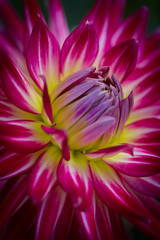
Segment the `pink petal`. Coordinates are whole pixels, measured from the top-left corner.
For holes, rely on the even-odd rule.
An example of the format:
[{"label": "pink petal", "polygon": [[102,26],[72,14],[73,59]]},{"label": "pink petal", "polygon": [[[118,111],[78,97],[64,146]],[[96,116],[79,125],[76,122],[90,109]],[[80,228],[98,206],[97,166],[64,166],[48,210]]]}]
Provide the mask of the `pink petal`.
[{"label": "pink petal", "polygon": [[6,25],[7,33],[8,35],[11,40],[12,41],[13,41],[16,46],[22,50],[23,46],[22,47],[23,33],[23,26],[21,21],[19,17],[12,7],[9,3],[9,2],[5,0],[1,0],[0,3],[0,14],[4,22],[2,22]]},{"label": "pink petal", "polygon": [[6,54],[4,51],[2,54],[1,52],[1,70],[2,86],[5,93],[8,98],[14,105],[23,110],[32,113],[40,113],[41,98],[40,97],[29,83],[27,80],[18,68]]},{"label": "pink petal", "polygon": [[130,187],[141,194],[142,194],[149,197],[158,197],[156,198],[160,197],[160,174],[157,174],[152,176],[146,177],[132,177],[124,175],[122,176],[123,178],[127,183]]},{"label": "pink petal", "polygon": [[31,35],[33,28],[36,22],[37,22],[38,16],[42,16],[40,17],[43,18],[43,16],[38,4],[37,0],[31,0],[33,1],[27,0],[22,1],[24,2],[24,43],[25,51],[28,45],[29,39]]},{"label": "pink petal", "polygon": [[87,21],[87,22],[82,24],[71,33],[65,41],[62,48],[60,62],[61,70],[63,74],[64,79],[65,78],[76,72],[85,68],[89,66],[91,66],[95,59],[98,51],[98,40],[93,25]]},{"label": "pink petal", "polygon": [[95,190],[98,195],[104,204],[105,204],[111,208],[124,216],[131,216],[137,219],[142,219],[140,220],[146,221],[147,219],[144,213],[144,209],[140,203],[131,192],[128,191],[121,180],[119,176],[112,168],[102,161],[91,161],[90,163],[91,169],[93,176],[93,181]]},{"label": "pink petal", "polygon": [[76,210],[76,214],[78,219],[78,221],[84,233],[85,233],[86,239],[91,240],[98,240],[99,238],[98,239],[98,234],[96,225],[95,220],[95,213],[96,209],[95,200],[93,199],[94,201],[90,207],[87,211],[80,211]]},{"label": "pink petal", "polygon": [[133,153],[133,146],[128,144],[120,144],[120,145],[109,147],[102,149],[99,150],[94,152],[85,153],[84,155],[88,157],[90,158],[88,159],[100,159],[104,157],[111,157],[120,152],[130,153],[128,154],[132,155]]},{"label": "pink petal", "polygon": [[44,131],[45,132],[51,135],[51,136],[61,148],[62,150],[62,156],[63,156],[65,160],[69,160],[70,158],[70,153],[67,141],[68,141],[67,139],[67,135],[65,131],[64,130],[60,130],[55,128],[48,127],[41,125],[43,126],[41,126]]},{"label": "pink petal", "polygon": [[34,26],[29,42],[27,50],[27,63],[29,71],[31,75],[31,76],[37,85],[42,91],[43,87],[43,81],[40,77],[42,74],[46,79],[49,91],[49,93],[51,93],[54,87],[59,80],[59,47],[57,42],[54,36],[47,27],[46,25],[40,17]]},{"label": "pink petal", "polygon": [[1,154],[0,159],[0,179],[4,179],[16,176],[16,175],[21,174],[25,172],[32,167],[36,160],[38,156],[37,154],[33,155],[28,155],[16,153],[9,151],[4,152],[6,153]]},{"label": "pink petal", "polygon": [[21,207],[28,199],[27,192],[27,178],[26,176],[22,176],[22,177],[18,179],[15,183],[9,190],[5,196],[3,200],[0,205],[0,213],[1,211],[0,220],[0,226],[5,223],[5,222],[13,213],[17,211],[17,209]]},{"label": "pink petal", "polygon": [[104,161],[110,165],[112,167],[118,171],[122,173],[130,176],[139,177],[149,176],[158,173],[160,170],[160,157],[159,157],[148,152],[142,149],[138,148],[135,147],[133,153],[135,155],[131,156],[129,154],[121,153],[110,158],[104,158]]},{"label": "pink petal", "polygon": [[1,121],[0,124],[0,139],[7,148],[15,152],[22,153],[29,153],[37,151],[43,148],[49,143],[50,139],[50,137],[46,134],[44,132],[41,128],[42,123],[41,122],[27,121],[16,120],[14,121]]},{"label": "pink petal", "polygon": [[46,78],[45,80],[44,76],[42,76],[44,79],[43,78],[44,82],[43,98],[42,116],[47,123],[52,124],[53,124],[52,106],[51,103],[50,97],[48,91],[47,83],[46,82]]},{"label": "pink petal", "polygon": [[133,38],[139,41],[143,40],[144,36],[145,38],[145,33],[147,24],[148,14],[148,10],[146,7],[142,7],[144,8],[141,8],[132,15],[127,18],[118,28],[114,35],[113,34],[112,39],[111,41],[113,47],[116,43],[117,43]]},{"label": "pink petal", "polygon": [[60,218],[63,213],[64,209],[68,206],[66,206],[67,196],[65,192],[59,187],[58,187],[53,190],[52,191],[51,193],[42,203],[39,210],[39,215],[37,220],[37,224],[36,235],[35,239],[38,240],[50,239],[52,235],[52,234],[56,228],[57,225]]},{"label": "pink petal", "polygon": [[126,236],[122,222],[120,217],[117,213],[113,211],[102,203],[97,196],[96,207],[96,222],[99,235],[101,240],[105,240],[107,239],[114,240],[118,239],[119,240],[125,240],[127,239]]},{"label": "pink petal", "polygon": [[56,176],[57,166],[59,161],[61,157],[61,154],[58,148],[57,148],[53,146],[49,148],[47,148],[47,149],[39,158],[32,170],[30,176],[29,185],[29,189],[30,195],[32,198],[34,202],[38,202],[44,199],[49,193],[51,189],[56,183]]},{"label": "pink petal", "polygon": [[64,41],[67,37],[69,32],[65,15],[62,7],[61,4],[60,0],[50,0],[49,3],[49,27],[52,32],[56,38],[59,43],[59,44],[61,47]]},{"label": "pink petal", "polygon": [[113,47],[105,54],[100,63],[100,66],[110,66],[111,72],[110,74],[114,73],[120,82],[127,78],[131,72],[132,72],[136,65],[137,59],[138,43],[133,39],[130,40],[126,41],[119,44],[114,47]]},{"label": "pink petal", "polygon": [[81,209],[86,209],[90,206],[92,199],[93,187],[89,169],[88,164],[86,160],[83,155],[79,153],[76,153],[71,155],[70,161],[66,161],[62,159],[58,167],[57,175],[58,179],[59,182],[62,188],[68,193],[69,193],[73,202],[73,206],[76,208]]}]

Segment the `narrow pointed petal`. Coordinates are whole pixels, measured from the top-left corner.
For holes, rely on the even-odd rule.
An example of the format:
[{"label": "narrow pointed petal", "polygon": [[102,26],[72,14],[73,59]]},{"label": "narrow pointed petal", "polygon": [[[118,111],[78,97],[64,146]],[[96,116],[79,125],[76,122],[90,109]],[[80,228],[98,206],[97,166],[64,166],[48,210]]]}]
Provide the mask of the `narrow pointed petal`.
[{"label": "narrow pointed petal", "polygon": [[34,26],[29,42],[27,50],[27,63],[30,74],[33,79],[37,85],[42,91],[43,87],[43,79],[39,76],[43,75],[46,79],[49,91],[49,93],[51,93],[54,87],[59,80],[59,56],[60,52],[58,44],[54,36],[47,27],[46,25],[40,17]]},{"label": "narrow pointed petal", "polygon": [[157,174],[152,176],[146,177],[132,177],[124,175],[122,176],[123,178],[127,183],[130,187],[141,194],[145,195],[146,196],[151,197],[160,198],[160,174]]},{"label": "narrow pointed petal", "polygon": [[0,159],[0,180],[13,177],[23,173],[30,169],[33,165],[38,157],[38,154],[27,155],[23,154],[16,153],[9,151],[4,152],[6,153],[1,154]]},{"label": "narrow pointed petal", "polygon": [[67,21],[61,4],[60,0],[50,0],[49,3],[49,27],[52,32],[56,38],[59,43],[60,47],[62,46],[64,41],[67,37],[69,32],[67,24]]},{"label": "narrow pointed petal", "polygon": [[104,203],[111,208],[124,216],[131,216],[137,219],[144,220],[142,221],[146,221],[148,220],[146,216],[145,215],[143,207],[133,194],[128,191],[121,180],[118,174],[108,165],[102,161],[91,161],[90,163],[91,169],[93,176],[93,181],[95,190],[98,195],[102,201]]},{"label": "narrow pointed petal", "polygon": [[14,43],[17,47],[18,48],[21,50],[23,49],[22,43],[23,37],[23,26],[21,21],[19,17],[10,4],[7,0],[1,0],[0,3],[0,14],[4,22],[2,22],[6,25],[7,33],[9,37]]},{"label": "narrow pointed petal", "polygon": [[37,219],[37,224],[36,235],[35,239],[38,240],[50,239],[54,230],[55,230],[58,222],[60,218],[61,214],[63,214],[64,207],[68,207],[65,204],[67,199],[67,195],[59,186],[54,189],[53,189],[51,193],[43,202],[40,207],[39,211],[39,215]]},{"label": "narrow pointed petal", "polygon": [[100,66],[110,66],[111,75],[113,73],[114,73],[120,82],[127,78],[133,70],[135,68],[137,60],[137,56],[138,46],[137,42],[133,39],[126,41],[119,44],[109,50],[104,56],[101,61]]},{"label": "narrow pointed petal", "polygon": [[65,41],[62,48],[61,52],[60,65],[62,74],[63,72],[63,77],[66,78],[72,74],[89,66],[91,66],[95,59],[98,51],[98,40],[96,34],[96,33],[92,24],[88,22],[87,22],[83,24],[82,24],[71,33]]},{"label": "narrow pointed petal", "polygon": [[45,132],[49,134],[50,134],[53,139],[53,141],[55,140],[57,144],[61,147],[62,151],[62,158],[63,156],[65,160],[69,160],[70,158],[70,153],[67,141],[68,141],[67,139],[67,135],[65,131],[64,130],[60,130],[58,129],[45,126],[41,125],[43,126],[41,126],[44,131]]},{"label": "narrow pointed petal", "polygon": [[46,80],[43,75],[44,80],[44,84],[43,97],[42,115],[43,118],[45,122],[47,122],[49,124],[53,124],[53,120],[52,107],[50,97],[48,91],[47,82],[46,84]]},{"label": "narrow pointed petal", "polygon": [[41,128],[42,123],[40,122],[16,120],[14,121],[1,121],[0,124],[0,139],[7,148],[15,152],[22,153],[31,153],[39,150],[43,148],[50,142],[50,138]]},{"label": "narrow pointed petal", "polygon": [[122,173],[130,176],[139,177],[149,176],[158,173],[160,170],[160,157],[157,156],[151,153],[140,148],[138,148],[134,147],[133,156],[131,156],[128,154],[124,153],[120,153],[110,158],[104,158],[104,161],[118,171]]},{"label": "narrow pointed petal", "polygon": [[80,209],[85,210],[90,207],[90,206],[92,199],[93,189],[91,177],[87,161],[86,160],[83,155],[79,153],[76,153],[71,155],[70,161],[66,161],[62,159],[58,167],[57,178],[58,176],[58,181],[63,189],[68,193],[69,193],[73,202],[73,206],[76,208]]},{"label": "narrow pointed petal", "polygon": [[98,239],[98,234],[96,226],[95,214],[96,208],[95,199],[93,199],[92,205],[90,207],[87,211],[80,211],[76,210],[76,214],[80,225],[82,229],[85,234],[86,238],[89,240],[98,240],[99,238]]},{"label": "narrow pointed petal", "polygon": [[133,146],[128,144],[121,144],[116,146],[115,146],[102,149],[99,150],[94,152],[85,153],[84,155],[90,158],[91,159],[100,159],[104,157],[111,157],[120,152],[130,153],[128,154],[132,155],[133,153]]},{"label": "narrow pointed petal", "polygon": [[114,133],[113,132],[115,127],[115,118],[108,116],[107,118],[103,117],[99,119],[94,123],[88,126],[74,135],[69,139],[69,145],[77,149],[81,148],[88,145],[88,144],[92,143],[102,136],[104,134],[110,135]]},{"label": "narrow pointed petal", "polygon": [[38,4],[37,0],[31,0],[33,1],[27,0],[23,0],[24,4],[24,43],[25,51],[28,45],[29,39],[30,37],[34,26],[37,21],[39,15],[43,20],[43,16]]},{"label": "narrow pointed petal", "polygon": [[10,188],[10,189],[4,198],[0,205],[0,213],[1,211],[0,218],[0,226],[2,226],[9,217],[28,200],[27,189],[27,177],[21,176],[23,177],[19,178],[12,188]]},{"label": "narrow pointed petal", "polygon": [[112,37],[111,43],[113,47],[116,43],[117,43],[133,38],[139,41],[143,40],[145,36],[146,27],[148,18],[148,10],[146,7],[142,7],[144,8],[141,8],[132,15],[127,18],[120,26]]},{"label": "narrow pointed petal", "polygon": [[44,199],[49,193],[51,189],[56,183],[56,179],[57,179],[56,175],[57,167],[61,157],[61,154],[58,148],[57,148],[53,146],[49,148],[47,148],[47,149],[39,158],[35,165],[34,166],[31,172],[29,182],[29,192],[31,197],[34,202],[38,202]]},{"label": "narrow pointed petal", "polygon": [[4,51],[1,55],[1,72],[2,86],[5,93],[8,98],[14,105],[23,110],[32,113],[36,113],[36,114],[40,113],[41,99],[41,98],[36,92],[21,72],[6,54]]}]

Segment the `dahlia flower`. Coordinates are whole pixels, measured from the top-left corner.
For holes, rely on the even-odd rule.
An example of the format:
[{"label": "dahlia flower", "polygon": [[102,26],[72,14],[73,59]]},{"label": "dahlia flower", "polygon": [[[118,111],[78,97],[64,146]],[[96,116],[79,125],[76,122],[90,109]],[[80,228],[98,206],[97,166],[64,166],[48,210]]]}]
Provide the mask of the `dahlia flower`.
[{"label": "dahlia flower", "polygon": [[7,0],[0,0],[0,11],[3,21],[0,36],[0,178],[0,225],[2,230],[1,239],[26,239],[47,240],[52,239],[85,240],[126,240],[127,236],[124,225],[124,219],[134,225],[144,233],[153,239],[159,239],[160,233],[160,206],[157,200],[160,195],[160,145],[159,141],[160,125],[159,91],[160,87],[160,30],[154,32],[150,37],[146,39],[146,29],[148,14],[147,8],[143,7],[124,20],[122,18],[125,0],[97,0],[95,5],[82,21],[73,31],[69,33],[63,10],[59,0],[48,0],[49,17],[47,24],[36,0],[24,0],[24,22],[21,21]]}]

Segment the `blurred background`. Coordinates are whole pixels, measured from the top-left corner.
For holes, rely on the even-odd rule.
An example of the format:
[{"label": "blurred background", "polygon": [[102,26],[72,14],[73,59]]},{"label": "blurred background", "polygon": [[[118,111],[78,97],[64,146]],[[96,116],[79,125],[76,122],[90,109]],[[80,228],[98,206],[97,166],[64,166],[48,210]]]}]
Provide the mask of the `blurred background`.
[{"label": "blurred background", "polygon": [[[160,26],[160,0],[126,0],[126,7],[124,17],[126,17],[142,6],[147,6],[149,9],[149,19],[148,28],[147,32],[149,33],[159,26]],[[89,10],[93,4],[94,4],[95,0],[81,0],[77,1],[73,0],[61,0],[63,4],[67,18],[70,29],[73,29],[81,20]],[[22,7],[23,0],[10,0],[10,1],[15,7],[20,14],[22,17],[23,15],[23,5]],[[41,6],[46,17],[47,17],[47,10],[46,12],[47,4],[47,0],[38,0],[38,1]]]},{"label": "blurred background", "polygon": [[[159,25],[160,28],[160,0],[126,0],[126,7],[125,11],[124,18],[128,16],[142,6],[147,6],[149,9],[149,19],[147,33],[148,35],[155,30]],[[69,26],[71,30],[76,27],[76,26],[82,19],[89,10],[93,5],[95,1],[96,0],[81,0],[77,1],[73,0],[62,0],[62,1],[67,18]],[[125,220],[124,219],[124,223],[129,235],[131,240],[152,240],[141,233],[141,232]],[[23,19],[23,0],[9,0]],[[38,0],[39,3],[41,7],[46,18],[47,18],[47,0]]]}]

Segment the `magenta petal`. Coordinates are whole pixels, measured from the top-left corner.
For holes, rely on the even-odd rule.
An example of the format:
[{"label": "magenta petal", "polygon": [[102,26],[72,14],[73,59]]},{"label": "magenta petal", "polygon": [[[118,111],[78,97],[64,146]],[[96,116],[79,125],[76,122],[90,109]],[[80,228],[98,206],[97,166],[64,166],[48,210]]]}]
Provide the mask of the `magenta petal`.
[{"label": "magenta petal", "polygon": [[3,52],[2,54],[1,52],[1,70],[2,86],[5,93],[8,98],[14,105],[23,110],[26,111],[33,113],[39,113],[39,105],[41,104],[41,100],[40,97],[26,79],[21,72],[15,65],[7,55]]},{"label": "magenta petal", "polygon": [[133,146],[128,144],[121,144],[116,146],[115,146],[102,149],[99,150],[94,152],[85,153],[84,155],[90,158],[91,159],[99,159],[105,157],[109,157],[113,156],[118,153],[120,152],[124,152],[129,154],[132,155],[133,155]]},{"label": "magenta petal", "polygon": [[82,24],[71,33],[65,41],[62,48],[60,62],[61,70],[63,74],[64,78],[65,78],[76,72],[89,66],[91,66],[95,59],[98,51],[98,40],[96,34],[96,33],[92,24],[88,22]]},{"label": "magenta petal", "polygon": [[78,221],[84,233],[85,233],[86,239],[91,240],[97,240],[99,239],[96,225],[96,221],[95,216],[96,206],[95,199],[93,199],[93,202],[89,209],[86,211],[80,211],[76,210],[76,214],[78,219]]},{"label": "magenta petal", "polygon": [[121,220],[120,216],[115,212],[102,203],[97,196],[96,207],[96,222],[99,235],[101,240],[105,240],[107,239],[114,240],[118,239],[119,240],[127,240],[126,233],[125,235],[124,227]]},{"label": "magenta petal", "polygon": [[64,207],[68,207],[65,204],[67,199],[67,195],[66,194],[60,187],[56,187],[56,188],[52,190],[51,194],[44,200],[40,207],[39,211],[39,215],[37,221],[36,238],[34,239],[39,240],[50,239],[54,230],[55,230],[59,220],[61,216],[61,214],[63,214]]},{"label": "magenta petal", "polygon": [[38,17],[38,16],[42,16],[40,17],[43,18],[41,11],[38,4],[37,0],[31,0],[33,1],[27,0],[23,0],[24,4],[24,44],[25,50],[26,50],[30,36],[32,32],[34,26],[37,21]]},{"label": "magenta petal", "polygon": [[156,174],[156,175],[145,177],[132,177],[124,175],[122,176],[123,178],[127,183],[130,187],[141,194],[146,195],[144,196],[154,197],[156,198],[160,197],[160,174]]},{"label": "magenta petal", "polygon": [[0,159],[0,179],[4,179],[16,176],[16,175],[24,173],[26,171],[32,167],[36,160],[38,156],[36,155],[30,155],[20,154],[8,151],[4,152],[6,153],[1,154]]},{"label": "magenta petal", "polygon": [[33,79],[37,85],[42,91],[43,87],[43,80],[39,77],[42,75],[45,77],[47,82],[48,88],[50,92],[51,93],[55,85],[59,80],[59,46],[54,36],[47,27],[46,25],[40,17],[34,26],[29,42],[27,50],[27,63],[29,71]]},{"label": "magenta petal", "polygon": [[112,73],[114,73],[120,82],[127,78],[131,72],[132,72],[136,65],[137,59],[138,43],[133,39],[126,41],[119,44],[112,48],[105,54],[100,63],[100,66],[110,66],[111,72]]},{"label": "magenta petal", "polygon": [[66,161],[62,159],[58,167],[57,176],[58,176],[58,180],[62,188],[68,193],[69,193],[73,202],[73,206],[76,208],[84,210],[88,208],[90,206],[92,199],[92,195],[93,189],[92,182],[89,169],[88,164],[86,160],[82,154],[81,154],[76,153],[71,155],[70,161]]},{"label": "magenta petal", "polygon": [[149,176],[158,173],[160,170],[160,157],[157,156],[149,152],[139,148],[134,147],[133,156],[123,153],[119,153],[119,154],[107,159],[108,158],[104,158],[104,161],[118,171],[122,173],[131,176],[140,177]]},{"label": "magenta petal", "polygon": [[47,148],[46,152],[43,153],[38,160],[34,166],[31,173],[29,183],[29,191],[32,198],[35,202],[37,202],[43,200],[49,193],[52,187],[55,185],[56,181],[56,176],[57,166],[61,156],[60,151],[57,149],[59,148],[51,147],[49,148]]},{"label": "magenta petal", "polygon": [[112,168],[102,161],[91,161],[90,164],[93,176],[93,181],[95,189],[96,192],[102,201],[104,203],[114,210],[121,214],[125,216],[131,216],[137,219],[144,221],[148,220],[145,215],[143,207],[137,200],[133,194],[127,190],[120,178],[119,176]]},{"label": "magenta petal", "polygon": [[48,91],[47,83],[46,82],[46,78],[45,80],[44,76],[42,76],[44,81],[43,99],[42,118],[43,116],[44,120],[50,124],[50,123],[53,124],[52,106],[51,103],[50,97]]},{"label": "magenta petal", "polygon": [[0,141],[9,149],[15,152],[22,153],[29,153],[37,151],[43,148],[48,144],[50,140],[49,136],[44,133],[41,128],[41,122],[28,121],[24,121],[19,120],[15,121],[1,121],[0,124]]},{"label": "magenta petal", "polygon": [[1,214],[0,215],[0,226],[2,226],[7,219],[21,206],[27,201],[29,197],[28,198],[27,191],[27,178],[23,176],[20,178],[19,178],[8,192],[4,198],[0,205],[0,210]]},{"label": "magenta petal", "polygon": [[148,16],[148,10],[146,7],[142,7],[144,8],[141,8],[132,15],[127,18],[120,26],[117,30],[112,37],[111,44],[112,42],[112,46],[116,44],[117,43],[133,38],[139,41],[143,40],[144,36],[145,38],[145,33],[147,24]]},{"label": "magenta petal", "polygon": [[63,43],[67,36],[69,32],[66,19],[65,16],[60,0],[50,0],[49,3],[49,27],[52,32],[56,38],[59,43],[59,44],[61,47]]}]

